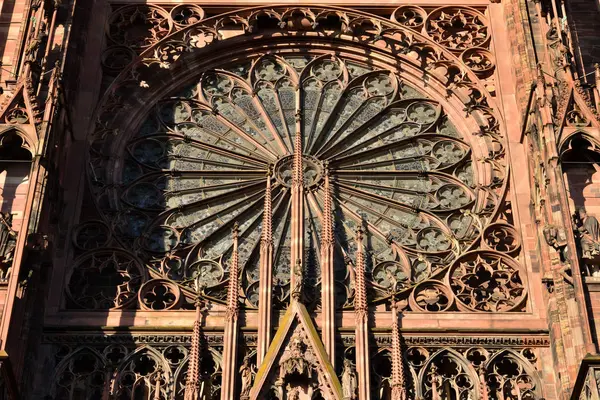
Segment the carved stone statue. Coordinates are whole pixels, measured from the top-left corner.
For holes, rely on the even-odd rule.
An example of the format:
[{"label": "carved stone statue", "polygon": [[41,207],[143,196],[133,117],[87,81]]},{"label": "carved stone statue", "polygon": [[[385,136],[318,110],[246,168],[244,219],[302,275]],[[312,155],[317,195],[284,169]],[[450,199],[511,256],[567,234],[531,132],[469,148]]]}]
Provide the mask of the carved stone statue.
[{"label": "carved stone statue", "polygon": [[252,386],[253,379],[256,371],[254,366],[250,362],[248,358],[245,358],[239,371],[241,378],[241,399],[247,398],[249,397]]},{"label": "carved stone statue", "polygon": [[543,230],[544,237],[548,245],[558,250],[563,247],[567,245],[566,235],[563,229],[559,227],[552,225],[546,225]]},{"label": "carved stone statue", "polygon": [[5,257],[6,253],[7,245],[12,235],[10,234],[13,232],[12,227],[12,214],[0,212],[0,254]]},{"label": "carved stone statue", "polygon": [[297,299],[295,300],[301,301],[302,293],[303,276],[302,265],[302,261],[298,258],[293,268],[294,280],[294,286],[292,287],[291,294],[292,298]]},{"label": "carved stone statue", "polygon": [[343,400],[355,400],[358,383],[357,375],[355,369],[350,360],[344,358],[344,367],[342,375]]},{"label": "carved stone statue", "polygon": [[441,400],[441,395],[443,384],[443,379],[438,373],[438,369],[436,365],[432,364],[429,374],[431,383],[432,396],[432,400]]},{"label": "carved stone statue", "polygon": [[400,287],[399,288],[399,283],[397,278],[389,269],[385,269],[386,278],[390,284],[388,290],[390,293],[394,294],[398,292]]},{"label": "carved stone statue", "polygon": [[12,215],[8,213],[4,213],[0,212],[0,280],[5,280],[9,278],[16,244],[16,233],[12,228]]},{"label": "carved stone statue", "polygon": [[600,224],[596,217],[588,215],[584,207],[580,207],[577,211],[576,218],[577,216],[576,228],[579,234],[581,248],[582,250],[582,259],[591,259],[600,254]]}]

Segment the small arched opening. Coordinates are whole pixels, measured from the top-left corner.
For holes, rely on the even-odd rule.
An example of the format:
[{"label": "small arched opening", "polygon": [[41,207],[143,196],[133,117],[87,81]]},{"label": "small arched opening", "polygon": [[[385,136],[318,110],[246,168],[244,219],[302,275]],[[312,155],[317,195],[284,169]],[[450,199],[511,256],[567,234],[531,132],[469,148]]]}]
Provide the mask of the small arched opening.
[{"label": "small arched opening", "polygon": [[[570,199],[574,208],[587,206],[596,207],[592,204],[586,204],[587,200],[592,200],[594,197],[592,191],[593,184],[600,185],[600,154],[596,145],[582,134],[578,134],[569,139],[565,144],[561,153],[561,162],[565,176]],[[600,201],[597,208],[600,212]]]},{"label": "small arched opening", "polygon": [[600,276],[600,224],[597,220],[600,216],[600,154],[598,144],[584,133],[580,132],[568,139],[561,149],[561,162],[574,225],[576,229],[576,237],[579,247],[578,251],[582,262],[582,273],[591,276]]}]

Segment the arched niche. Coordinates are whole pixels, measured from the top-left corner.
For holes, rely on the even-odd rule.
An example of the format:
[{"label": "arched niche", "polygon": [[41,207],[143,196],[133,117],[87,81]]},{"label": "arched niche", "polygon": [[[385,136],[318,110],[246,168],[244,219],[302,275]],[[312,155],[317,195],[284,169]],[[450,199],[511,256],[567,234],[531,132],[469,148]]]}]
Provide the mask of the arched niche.
[{"label": "arched niche", "polygon": [[597,227],[597,219],[600,215],[600,147],[595,139],[584,131],[578,131],[566,139],[561,147],[560,159],[571,212],[576,230],[575,235],[579,245],[579,255],[583,262],[583,272],[588,275],[600,275],[600,231]]},{"label": "arched niche", "polygon": [[[213,348],[207,347],[200,350],[198,370],[199,378],[199,388],[201,393],[209,398],[220,398],[222,366],[222,355]],[[187,377],[190,360],[190,354],[179,365],[176,369],[174,375],[174,389],[175,393],[173,395],[175,400],[185,400],[185,390],[187,383]]]},{"label": "arched niche", "polygon": [[577,132],[566,140],[561,149],[561,163],[566,182],[571,205],[573,212],[578,207],[583,207],[590,208],[589,212],[596,208],[600,214],[600,195],[598,195],[598,205],[594,204],[594,196],[592,192],[594,184],[600,184],[600,148],[598,144],[595,140],[584,132]]},{"label": "arched niche", "polygon": [[32,157],[31,147],[27,139],[27,134],[18,128],[10,127],[0,131],[0,186],[2,190],[0,194],[1,205],[0,210],[0,281],[6,281],[10,275],[17,235],[20,230],[26,205],[30,177]]},{"label": "arched niche", "polygon": [[0,184],[3,189],[1,195],[2,205],[0,210],[3,212],[9,212],[13,214],[13,227],[16,231],[20,227],[22,215],[25,206],[26,196],[31,166],[32,156],[31,148],[26,138],[26,134],[17,129],[13,128],[0,133]]}]

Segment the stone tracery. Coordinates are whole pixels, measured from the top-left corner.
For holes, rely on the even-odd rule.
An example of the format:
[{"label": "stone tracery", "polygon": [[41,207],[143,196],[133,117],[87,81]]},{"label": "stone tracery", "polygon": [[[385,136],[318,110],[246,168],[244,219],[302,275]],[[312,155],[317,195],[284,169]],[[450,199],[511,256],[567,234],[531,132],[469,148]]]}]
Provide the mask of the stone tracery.
[{"label": "stone tracery", "polygon": [[[408,289],[445,271],[444,266],[476,242],[478,236],[461,234],[474,223],[463,215],[486,212],[498,201],[489,195],[483,210],[480,205],[485,192],[472,190],[475,182],[483,180],[481,167],[473,168],[470,146],[453,127],[440,104],[430,99],[392,73],[332,55],[290,54],[264,56],[204,73],[199,81],[174,97],[160,101],[122,153],[123,168],[109,179],[129,184],[102,191],[107,215],[116,215],[115,226],[122,240],[139,232],[142,238],[132,245],[148,254],[153,277],[170,279],[186,287],[200,274],[215,300],[224,300],[224,285],[232,241],[225,231],[236,219],[241,225],[240,264],[245,272],[246,306],[257,307],[256,285],[265,181],[270,179],[273,206],[274,274],[280,302],[287,302],[289,288],[290,194],[296,125],[301,121],[306,205],[306,226],[311,236],[321,231],[324,168],[326,162],[334,189],[335,240],[342,246],[335,258],[354,257],[353,230],[359,220],[366,219],[376,297],[385,296],[391,284],[388,263],[396,265],[397,289]],[[319,252],[311,258],[318,282]],[[348,274],[338,274],[338,285],[349,285]],[[347,304],[352,304],[353,291],[346,288]],[[506,178],[496,172],[494,186]],[[515,234],[507,226],[501,235]],[[493,168],[499,172],[503,167],[497,162]]]},{"label": "stone tracery", "polygon": [[[413,343],[402,352],[406,367],[407,398],[417,398],[432,399],[431,387],[432,369],[441,384],[437,386],[439,399],[456,398],[452,393],[470,393],[473,399],[480,399],[482,391],[486,390],[489,399],[537,399],[540,395],[540,372],[536,369],[538,349],[529,347],[507,351],[501,347],[493,346],[479,347],[475,345],[460,346],[457,350],[450,353],[442,347],[424,344],[419,346]],[[157,370],[154,363],[163,366],[162,373],[172,378],[162,380],[160,387],[164,398],[184,399],[184,393],[188,354],[187,344],[159,344],[156,338],[148,337],[149,344],[140,343],[133,347],[128,338],[124,337],[125,345],[99,343],[72,351],[56,347],[58,363],[53,392],[57,400],[70,399],[73,393],[85,393],[90,400],[110,387],[116,387],[110,382],[120,378],[155,383],[154,374]],[[220,359],[216,346],[202,350],[200,361],[200,377],[206,399],[219,399],[221,373]],[[382,347],[374,356],[373,375],[375,382],[372,398],[378,400],[388,399],[391,392],[391,356],[389,347]],[[298,378],[290,376],[282,389],[285,394],[286,385]],[[480,371],[484,371],[484,380],[480,379]],[[279,391],[278,387],[273,387],[275,396]],[[314,362],[310,355],[306,359]],[[318,376],[314,369],[313,378]],[[153,395],[154,386],[150,390]]]}]

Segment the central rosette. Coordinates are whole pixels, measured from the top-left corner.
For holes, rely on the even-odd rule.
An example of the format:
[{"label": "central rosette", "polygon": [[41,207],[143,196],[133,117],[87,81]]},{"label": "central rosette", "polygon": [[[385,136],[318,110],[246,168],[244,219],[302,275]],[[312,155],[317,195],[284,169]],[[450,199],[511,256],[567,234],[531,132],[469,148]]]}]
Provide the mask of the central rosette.
[{"label": "central rosette", "polygon": [[[309,188],[316,187],[322,180],[324,169],[323,163],[315,157],[306,155],[302,157],[304,187]],[[279,159],[275,164],[274,175],[278,182],[287,187],[291,187],[293,178],[294,157],[292,154]]]}]

